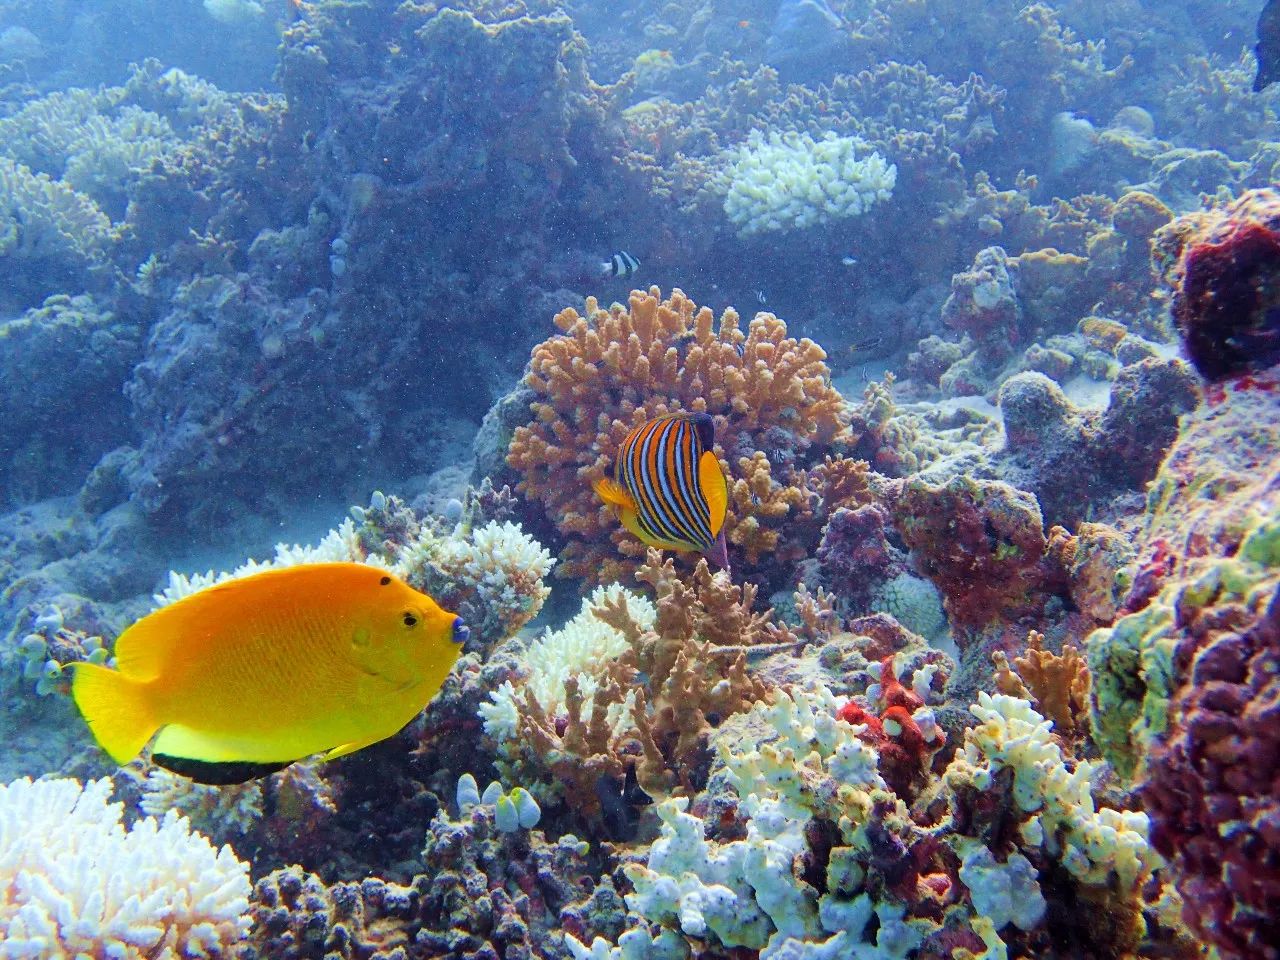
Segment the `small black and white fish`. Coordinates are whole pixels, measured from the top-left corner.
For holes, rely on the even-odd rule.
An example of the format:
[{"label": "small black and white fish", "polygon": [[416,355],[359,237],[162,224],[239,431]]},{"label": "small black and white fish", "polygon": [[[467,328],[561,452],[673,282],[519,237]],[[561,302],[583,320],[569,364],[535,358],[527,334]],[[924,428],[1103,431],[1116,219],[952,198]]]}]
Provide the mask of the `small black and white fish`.
[{"label": "small black and white fish", "polygon": [[608,260],[600,264],[601,275],[626,278],[636,273],[640,266],[640,262],[633,256],[625,251],[618,251]]}]

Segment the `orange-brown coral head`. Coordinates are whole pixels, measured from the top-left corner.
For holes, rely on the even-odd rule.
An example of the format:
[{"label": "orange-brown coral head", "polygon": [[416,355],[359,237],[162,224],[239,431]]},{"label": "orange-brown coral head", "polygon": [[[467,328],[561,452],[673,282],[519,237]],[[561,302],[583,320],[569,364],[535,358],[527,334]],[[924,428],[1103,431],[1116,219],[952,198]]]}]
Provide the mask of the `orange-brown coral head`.
[{"label": "orange-brown coral head", "polygon": [[714,452],[714,422],[707,413],[665,415],[647,421],[629,433],[620,446],[615,465],[615,479],[599,479],[593,486],[599,498],[613,508],[626,529],[647,544],[663,550],[700,551],[720,567],[729,568],[724,532],[728,500],[727,482]]}]

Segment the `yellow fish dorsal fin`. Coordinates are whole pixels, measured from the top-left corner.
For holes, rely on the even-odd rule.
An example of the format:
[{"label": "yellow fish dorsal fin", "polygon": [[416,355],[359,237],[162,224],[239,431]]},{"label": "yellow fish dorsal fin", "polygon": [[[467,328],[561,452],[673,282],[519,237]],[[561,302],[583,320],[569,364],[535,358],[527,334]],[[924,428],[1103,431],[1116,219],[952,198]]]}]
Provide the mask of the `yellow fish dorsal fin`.
[{"label": "yellow fish dorsal fin", "polygon": [[706,451],[700,456],[699,469],[699,481],[700,487],[709,507],[710,517],[710,527],[713,535],[718,535],[724,524],[727,512],[728,498],[727,481],[716,457],[711,451]]},{"label": "yellow fish dorsal fin", "polygon": [[630,494],[618,483],[608,478],[597,480],[592,486],[597,495],[603,502],[620,510],[629,510],[633,512],[636,510],[636,503]]}]

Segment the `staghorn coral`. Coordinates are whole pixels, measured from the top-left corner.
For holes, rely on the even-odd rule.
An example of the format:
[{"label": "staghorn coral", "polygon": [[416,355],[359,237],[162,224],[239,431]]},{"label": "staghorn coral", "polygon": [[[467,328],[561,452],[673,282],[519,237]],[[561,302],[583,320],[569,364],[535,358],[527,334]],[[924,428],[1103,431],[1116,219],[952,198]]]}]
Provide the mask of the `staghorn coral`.
[{"label": "staghorn coral", "polygon": [[117,958],[121,960],[165,960],[227,953],[249,931],[249,866],[236,858],[229,846],[217,851],[202,835],[191,833],[186,819],[170,811],[159,821],[147,816],[126,831],[121,823],[122,803],[108,803],[111,781],[48,780],[35,783],[26,778],[0,787],[0,938],[8,955],[31,957],[76,956]]},{"label": "staghorn coral", "polygon": [[831,385],[824,352],[810,341],[788,338],[784,322],[761,312],[741,331],[737,312],[727,308],[717,323],[710,308],[699,308],[677,289],[664,301],[656,288],[631,293],[628,310],[617,304],[605,311],[590,297],[583,316],[570,307],[556,316],[556,325],[564,332],[535,347],[525,383],[533,389],[532,422],[515,429],[507,460],[521,475],[520,490],[536,501],[566,540],[557,573],[596,582],[619,580],[633,568],[645,549],[625,532],[591,490],[591,482],[609,473],[615,452],[628,431],[648,418],[675,411],[704,411],[716,419],[716,453],[731,480],[731,510],[725,525],[729,542],[743,550],[748,568],[759,566],[774,549],[794,510],[808,502],[797,486],[798,474],[762,448],[775,439],[792,458],[845,435],[848,421],[840,395]]}]

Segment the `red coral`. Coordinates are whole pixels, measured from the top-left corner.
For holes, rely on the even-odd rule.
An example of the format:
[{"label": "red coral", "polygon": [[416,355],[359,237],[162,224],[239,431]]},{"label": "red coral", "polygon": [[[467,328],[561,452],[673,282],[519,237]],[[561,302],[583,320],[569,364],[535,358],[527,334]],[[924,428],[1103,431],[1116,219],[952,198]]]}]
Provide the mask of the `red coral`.
[{"label": "red coral", "polygon": [[1172,312],[1182,334],[1188,356],[1199,372],[1209,381],[1220,381],[1248,371],[1264,370],[1280,361],[1280,191],[1268,189],[1249,191],[1223,207],[1182,216],[1156,234],[1155,253],[1166,264],[1166,278],[1173,288]]},{"label": "red coral", "polygon": [[1001,482],[958,476],[939,486],[919,477],[905,481],[893,507],[895,521],[920,570],[943,592],[949,622],[959,629],[957,640],[962,647],[983,628],[1002,621],[1009,622],[1041,611],[1048,598],[1065,587],[1062,571],[1047,554],[1041,511],[1035,497]]},{"label": "red coral", "polygon": [[905,797],[914,796],[913,786],[917,786],[928,766],[928,760],[942,745],[945,738],[939,735],[934,741],[927,741],[912,713],[923,706],[923,701],[914,691],[904,686],[894,673],[893,656],[888,656],[881,663],[881,679],[876,704],[882,706],[880,716],[851,701],[842,706],[837,714],[837,718],[864,728],[858,736],[876,749],[879,755],[879,770],[882,777],[896,792]]}]

